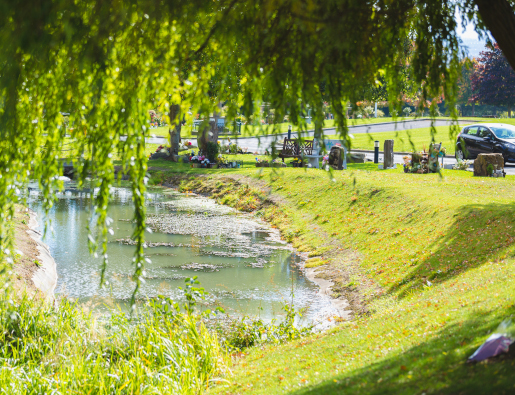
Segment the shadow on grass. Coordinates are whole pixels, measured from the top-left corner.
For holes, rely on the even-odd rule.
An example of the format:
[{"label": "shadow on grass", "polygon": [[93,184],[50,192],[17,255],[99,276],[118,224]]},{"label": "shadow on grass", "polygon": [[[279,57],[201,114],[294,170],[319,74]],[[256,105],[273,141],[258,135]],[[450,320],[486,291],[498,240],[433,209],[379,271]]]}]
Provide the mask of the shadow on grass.
[{"label": "shadow on grass", "polygon": [[[433,253],[428,258],[411,263],[416,267],[403,280],[390,288],[388,292],[395,292],[403,289],[401,297],[410,289],[427,281],[436,282],[446,281],[468,270],[479,266],[490,261],[501,260],[513,255],[515,240],[513,233],[515,226],[515,204],[502,204],[492,203],[462,206],[454,215],[454,220],[448,228],[447,233],[438,238],[438,242],[427,246]],[[436,228],[433,232],[439,232]],[[434,215],[438,215],[435,211]]]},{"label": "shadow on grass", "polygon": [[[513,394],[515,379],[513,375],[514,352],[477,364],[466,364],[467,359],[475,350],[479,344],[475,339],[484,337],[491,331],[495,330],[502,319],[515,312],[515,305],[504,311],[478,311],[461,324],[447,325],[427,341],[421,343],[399,354],[348,373],[334,376],[329,380],[312,387],[289,392],[295,394],[418,394],[426,393],[449,394]],[[377,347],[383,340],[377,340],[378,344],[369,344],[372,348]],[[342,359],[341,364],[346,362]]]}]

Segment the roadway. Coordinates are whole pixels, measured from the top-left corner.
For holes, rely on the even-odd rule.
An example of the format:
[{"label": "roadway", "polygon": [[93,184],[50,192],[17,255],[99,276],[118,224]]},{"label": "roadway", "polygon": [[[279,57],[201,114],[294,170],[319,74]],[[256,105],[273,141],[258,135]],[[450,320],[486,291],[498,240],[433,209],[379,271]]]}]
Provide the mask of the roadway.
[{"label": "roadway", "polygon": [[[377,133],[416,129],[419,128],[429,128],[432,120],[424,119],[414,120],[379,123],[364,125],[349,126],[349,134],[370,133]],[[275,135],[270,135],[246,137],[231,137],[231,140],[236,141],[240,147],[247,147],[249,152],[256,152],[263,153],[270,148],[272,142],[279,142],[282,144],[283,139],[287,136],[287,132]],[[146,138],[148,143],[157,144],[165,144],[168,140],[163,137]],[[443,126],[450,126],[452,121],[446,120],[434,120],[434,127]],[[336,135],[336,128],[324,128],[324,135]],[[303,137],[314,137],[314,130],[309,130],[303,133]],[[460,120],[458,123],[462,125],[474,123],[476,121],[470,120]],[[292,133],[292,136],[296,136],[296,133]]]},{"label": "roadway", "polygon": [[[392,122],[363,125],[349,126],[349,134],[370,133],[376,133],[397,131],[421,128],[428,128],[432,125],[430,120],[423,119],[419,120],[413,120],[398,122],[396,123]],[[276,141],[276,145],[282,145],[283,140],[287,133],[264,136],[244,137],[235,139],[240,147],[247,147],[249,152],[257,152],[262,153],[269,149],[272,143]],[[435,120],[433,126],[450,126],[452,121],[446,120]],[[324,135],[334,135],[337,133],[335,128],[324,128]],[[314,130],[309,130],[302,135],[305,137],[314,137]],[[469,120],[459,120],[460,125],[470,124],[474,122]],[[297,135],[292,132],[292,136]]]}]

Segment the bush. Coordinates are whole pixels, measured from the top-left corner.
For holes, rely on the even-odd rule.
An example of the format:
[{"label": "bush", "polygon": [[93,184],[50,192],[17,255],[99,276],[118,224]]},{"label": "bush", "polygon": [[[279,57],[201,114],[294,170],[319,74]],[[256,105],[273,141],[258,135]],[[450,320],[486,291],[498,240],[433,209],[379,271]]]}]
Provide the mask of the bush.
[{"label": "bush", "polygon": [[406,117],[409,117],[410,113],[411,115],[412,109],[410,107],[406,107],[403,109],[403,113],[404,113]]},{"label": "bush", "polygon": [[370,106],[366,106],[368,107],[365,107],[363,111],[366,116],[369,117],[374,113],[374,108]]},{"label": "bush", "polygon": [[467,160],[459,160],[458,158],[457,162],[453,167],[454,170],[467,170],[472,162],[473,161]]},{"label": "bush", "polygon": [[213,142],[207,142],[206,149],[206,155],[209,160],[211,163],[215,163],[218,157],[219,151],[219,147],[217,143]]}]

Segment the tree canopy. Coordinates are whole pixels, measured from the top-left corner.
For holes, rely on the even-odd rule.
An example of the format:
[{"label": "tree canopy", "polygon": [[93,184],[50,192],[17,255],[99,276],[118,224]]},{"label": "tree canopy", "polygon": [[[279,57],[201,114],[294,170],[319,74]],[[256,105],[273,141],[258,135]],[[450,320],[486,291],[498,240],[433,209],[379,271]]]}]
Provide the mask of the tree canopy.
[{"label": "tree canopy", "polygon": [[[303,114],[309,105],[317,128],[323,123],[323,100],[330,102],[341,138],[346,138],[345,103],[360,100],[360,87],[385,82],[390,103],[399,103],[401,90],[404,86],[406,41],[413,45],[409,74],[424,103],[444,95],[453,115],[461,53],[455,17],[456,6],[482,31],[492,24],[488,18],[482,19],[483,3],[490,3],[485,15],[509,9],[515,21],[512,1],[386,0],[365,1],[359,0],[220,0],[209,2],[198,0],[69,1],[59,0],[40,1],[28,0],[22,5],[5,1],[0,6],[0,240],[2,258],[10,258],[12,237],[6,225],[21,189],[31,178],[39,180],[47,209],[52,206],[60,172],[59,157],[66,135],[70,132],[72,155],[79,169],[79,184],[91,173],[92,186],[99,189],[95,196],[98,231],[91,239],[92,245],[104,242],[110,222],[106,212],[113,182],[113,152],[119,153],[124,169],[132,181],[136,225],[135,279],[139,278],[143,265],[146,160],[144,150],[150,102],[180,105],[182,114],[212,111],[221,100],[227,103],[229,119],[234,118],[242,107],[247,114],[259,113],[259,105],[265,98],[273,107],[278,121],[287,113],[294,124],[305,127]],[[73,132],[64,128],[61,112],[70,111],[70,123],[74,125]],[[321,84],[325,84],[325,96],[321,96]],[[501,47],[510,45],[498,38]]]},{"label": "tree canopy", "polygon": [[474,65],[474,69],[471,78],[471,84],[473,92],[472,100],[484,104],[508,107],[509,114],[511,117],[511,109],[515,104],[515,73],[511,67],[497,44],[494,44],[485,51],[481,52],[481,56]]}]

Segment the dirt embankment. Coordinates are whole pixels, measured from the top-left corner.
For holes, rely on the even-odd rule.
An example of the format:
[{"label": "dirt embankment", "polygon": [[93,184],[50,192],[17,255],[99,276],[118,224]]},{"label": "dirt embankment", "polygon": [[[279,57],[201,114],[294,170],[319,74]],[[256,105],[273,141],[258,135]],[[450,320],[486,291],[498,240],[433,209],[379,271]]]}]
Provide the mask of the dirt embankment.
[{"label": "dirt embankment", "polygon": [[48,246],[41,241],[42,234],[37,231],[38,224],[36,218],[36,214],[31,210],[21,206],[15,208],[14,228],[15,234],[15,249],[14,254],[15,258],[13,268],[14,275],[13,279],[15,291],[19,294],[26,292],[32,295],[43,298],[48,301],[54,301],[54,292],[57,282],[56,264],[50,253]]},{"label": "dirt embankment", "polygon": [[261,217],[280,229],[282,235],[298,249],[313,260],[317,259],[324,264],[310,267],[309,259],[305,271],[306,276],[320,286],[320,292],[333,298],[333,302],[340,312],[343,318],[348,319],[353,315],[368,314],[367,301],[363,295],[372,293],[371,287],[359,267],[359,254],[352,250],[345,249],[337,239],[333,238],[319,228],[309,227],[305,230],[315,235],[318,240],[323,240],[323,245],[313,251],[294,238],[288,237],[292,233],[291,224],[288,217],[294,215],[300,216],[309,223],[314,218],[309,218],[310,212],[298,212],[291,203],[281,195],[272,193],[269,185],[266,181],[247,177],[239,174],[217,175],[208,175],[200,174],[193,177],[189,174],[171,174],[163,185],[171,187],[177,187],[215,198],[219,203],[227,204],[244,211],[253,212],[261,212]]}]

